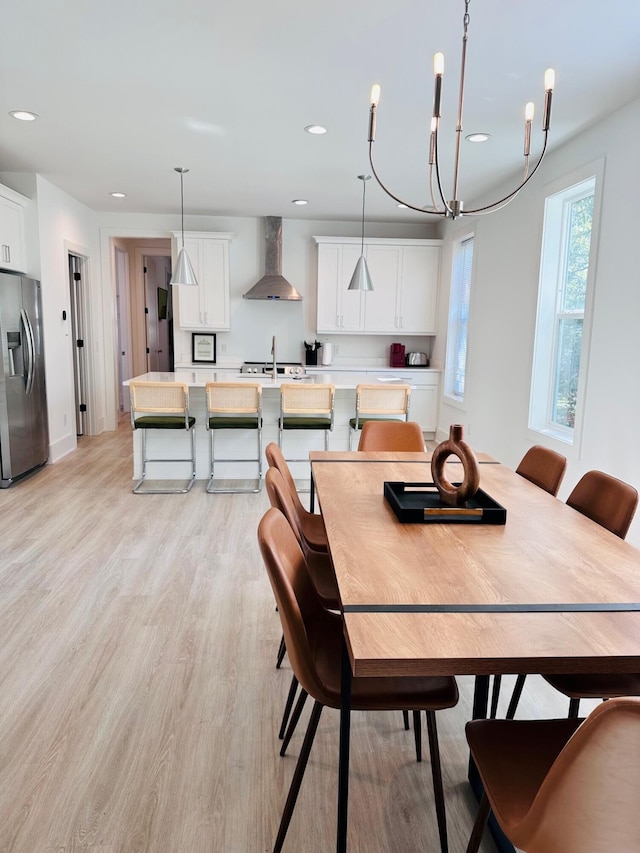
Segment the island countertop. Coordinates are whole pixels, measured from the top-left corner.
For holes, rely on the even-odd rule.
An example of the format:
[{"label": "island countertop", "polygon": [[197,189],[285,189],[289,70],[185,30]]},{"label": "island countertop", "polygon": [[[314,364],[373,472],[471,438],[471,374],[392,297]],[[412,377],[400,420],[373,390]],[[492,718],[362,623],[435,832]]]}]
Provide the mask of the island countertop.
[{"label": "island countertop", "polygon": [[128,385],[130,381],[183,382],[191,388],[204,388],[208,382],[259,382],[263,387],[263,391],[268,392],[269,388],[278,389],[283,383],[320,384],[333,384],[337,390],[354,390],[358,384],[412,384],[412,380],[401,370],[396,373],[380,373],[379,377],[376,373],[353,372],[323,372],[305,373],[298,380],[293,376],[281,375],[274,381],[271,376],[260,374],[244,374],[232,372],[228,370],[210,371],[196,371],[180,370],[175,372],[150,372],[125,381],[123,385]]}]

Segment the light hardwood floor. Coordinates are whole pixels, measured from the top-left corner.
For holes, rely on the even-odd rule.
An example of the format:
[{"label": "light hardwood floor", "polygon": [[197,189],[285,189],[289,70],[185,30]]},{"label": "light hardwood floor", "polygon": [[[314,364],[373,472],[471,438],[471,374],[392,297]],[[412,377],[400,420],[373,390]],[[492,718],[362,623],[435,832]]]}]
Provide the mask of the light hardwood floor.
[{"label": "light hardwood floor", "polygon": [[[132,495],[131,431],[125,419],[117,432],[80,439],[79,451],[0,493],[0,625],[0,853],[255,853],[270,852],[303,734],[295,735],[287,758],[279,758],[276,732],[291,674],[287,661],[279,672],[274,665],[281,628],[256,543],[256,524],[268,505],[266,495],[208,495],[199,481],[188,495]],[[438,851],[429,762],[415,763],[412,734],[402,730],[400,713],[353,715],[349,848],[354,853]],[[285,847],[286,853],[324,853],[335,848],[338,713],[327,709],[323,716]],[[438,714],[451,853],[464,851],[476,809],[466,783],[467,754],[462,727],[470,715],[472,682],[462,678],[460,705]],[[566,714],[566,703],[537,679],[529,678],[519,716]],[[483,853],[495,850],[491,841],[485,839]],[[504,704],[512,681],[505,679]]]}]

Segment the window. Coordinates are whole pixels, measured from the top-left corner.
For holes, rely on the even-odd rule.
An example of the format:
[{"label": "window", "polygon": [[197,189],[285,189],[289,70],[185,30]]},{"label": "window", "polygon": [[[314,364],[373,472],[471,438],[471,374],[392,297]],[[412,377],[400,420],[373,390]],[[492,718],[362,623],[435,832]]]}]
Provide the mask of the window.
[{"label": "window", "polygon": [[448,330],[445,381],[445,395],[459,402],[463,402],[465,389],[470,295],[473,254],[473,235],[464,238],[458,242],[454,252]]},{"label": "window", "polygon": [[589,322],[596,243],[594,238],[599,190],[597,175],[592,175],[546,197],[545,209],[530,413],[530,428],[574,445],[579,437],[586,376]]}]

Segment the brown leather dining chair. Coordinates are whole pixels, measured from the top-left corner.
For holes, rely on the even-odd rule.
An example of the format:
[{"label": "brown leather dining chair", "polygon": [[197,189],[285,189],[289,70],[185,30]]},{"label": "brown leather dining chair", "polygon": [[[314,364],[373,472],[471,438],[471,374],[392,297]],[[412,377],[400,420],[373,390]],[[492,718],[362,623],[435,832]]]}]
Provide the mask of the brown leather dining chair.
[{"label": "brown leather dining chair", "polygon": [[[343,627],[341,615],[325,610],[307,572],[302,550],[289,524],[280,511],[272,507],[261,520],[258,530],[258,542],[276,600],[292,668],[301,686],[315,701],[282,816],[273,853],[281,851],[293,812],[322,711],[326,707],[337,709],[340,705],[341,675],[341,650]],[[441,850],[448,851],[445,810],[435,716],[436,710],[455,706],[459,698],[455,678],[449,676],[427,677],[395,677],[353,678],[351,706],[353,710],[425,710],[427,718],[435,799]]]},{"label": "brown leather dining chair", "polygon": [[578,853],[616,851],[631,853],[640,849],[640,810],[637,805],[640,785],[640,698],[611,700],[598,706],[584,722],[577,719],[519,721],[511,720],[477,720],[467,723],[466,736],[485,791],[466,853],[477,852],[490,809],[510,842],[527,853]]},{"label": "brown leather dining chair", "polygon": [[634,487],[612,476],[597,470],[593,470],[586,473],[577,484],[567,499],[567,504],[622,539],[626,536],[638,505],[638,492]]},{"label": "brown leather dining chair", "polygon": [[551,495],[556,496],[565,473],[567,461],[563,455],[552,450],[536,444],[526,452],[516,469],[516,473],[528,480]]},{"label": "brown leather dining chair", "polygon": [[[565,503],[620,538],[625,538],[638,505],[638,492],[634,487],[606,473],[595,470],[586,473],[575,486]],[[640,696],[640,674],[597,674],[572,674],[543,676],[547,682],[570,699],[569,716],[573,718],[578,716],[580,698],[608,698],[618,696]],[[525,680],[525,675],[518,675],[507,713],[507,719],[512,719],[515,714]]]},{"label": "brown leather dining chair", "polygon": [[[326,551],[318,552],[311,549],[303,538],[300,521],[289,490],[279,470],[270,466],[265,477],[265,486],[271,506],[279,510],[287,520],[305,556],[307,570],[324,607],[330,610],[340,610],[339,593],[329,555]],[[283,742],[279,753],[284,756],[306,701],[307,693],[302,691],[295,708],[293,708],[298,686],[297,677],[293,674],[279,731],[279,737]],[[286,653],[285,639],[283,634],[279,646],[276,662],[276,668],[280,668]]]},{"label": "brown leather dining chair", "polygon": [[[566,458],[557,452],[539,445],[534,445],[525,453],[516,469],[516,473],[551,495],[556,496],[565,473],[567,462]],[[490,715],[493,719],[496,716],[502,678],[499,674],[494,676]],[[514,695],[521,692],[527,675],[520,675],[517,680]]]},{"label": "brown leather dining chair", "polygon": [[324,521],[321,515],[309,512],[302,504],[290,469],[280,448],[274,441],[266,446],[265,454],[269,467],[274,467],[280,472],[289,490],[296,512],[302,536],[309,547],[317,551],[328,551],[328,545]]},{"label": "brown leather dining chair", "polygon": [[367,421],[362,427],[358,447],[358,451],[425,451],[424,439],[421,427],[417,422],[409,421]]},{"label": "brown leather dining chair", "polygon": [[[315,551],[309,547],[303,537],[299,518],[288,488],[278,469],[269,468],[265,477],[265,486],[271,505],[282,512],[289,523],[305,556],[306,566],[308,572],[324,607],[334,611],[340,610],[339,593],[332,564],[328,553]],[[283,757],[307,700],[307,693],[302,691],[292,715],[291,714],[298,686],[297,678],[293,674],[278,736],[283,742],[280,753]],[[414,714],[414,734],[417,761],[421,761],[421,726]],[[283,633],[277,655],[276,666],[279,670],[286,653],[286,646]],[[405,731],[410,728],[408,711],[403,711],[403,716]]]},{"label": "brown leather dining chair", "polygon": [[278,469],[270,467],[267,471],[265,477],[265,485],[271,506],[277,508],[284,516],[290,525],[304,554],[311,579],[324,607],[331,610],[340,610],[339,594],[331,561],[327,551],[317,551],[310,547],[303,534],[301,522],[289,490],[282,475]]}]

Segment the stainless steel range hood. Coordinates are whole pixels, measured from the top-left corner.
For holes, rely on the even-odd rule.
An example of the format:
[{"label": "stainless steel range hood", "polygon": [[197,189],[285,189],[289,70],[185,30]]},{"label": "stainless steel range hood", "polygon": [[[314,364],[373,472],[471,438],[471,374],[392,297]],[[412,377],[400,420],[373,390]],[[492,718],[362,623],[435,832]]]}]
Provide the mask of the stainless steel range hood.
[{"label": "stainless steel range hood", "polygon": [[244,298],[251,299],[293,301],[301,301],[303,297],[298,292],[282,275],[282,217],[268,216],[265,219],[265,238],[266,242],[265,261],[265,274],[248,292],[244,294]]}]

